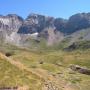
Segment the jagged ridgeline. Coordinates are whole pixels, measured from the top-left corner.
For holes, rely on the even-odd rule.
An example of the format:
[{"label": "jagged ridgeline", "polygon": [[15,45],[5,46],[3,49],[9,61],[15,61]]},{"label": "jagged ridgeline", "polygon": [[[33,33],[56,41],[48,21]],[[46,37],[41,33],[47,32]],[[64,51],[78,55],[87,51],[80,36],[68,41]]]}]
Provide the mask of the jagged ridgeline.
[{"label": "jagged ridgeline", "polygon": [[58,48],[64,47],[62,48],[67,47],[64,45],[68,45],[66,46],[73,44],[74,42],[83,41],[90,41],[90,13],[79,13],[74,15],[73,15],[68,19],[67,20],[62,18],[56,18],[42,15],[36,14],[31,14],[25,19],[19,16],[14,14],[10,14],[6,16],[4,16],[0,15],[0,43],[2,43],[2,42],[11,44],[20,46],[33,47],[31,46],[38,47],[44,47],[51,46],[55,45],[60,47]]}]

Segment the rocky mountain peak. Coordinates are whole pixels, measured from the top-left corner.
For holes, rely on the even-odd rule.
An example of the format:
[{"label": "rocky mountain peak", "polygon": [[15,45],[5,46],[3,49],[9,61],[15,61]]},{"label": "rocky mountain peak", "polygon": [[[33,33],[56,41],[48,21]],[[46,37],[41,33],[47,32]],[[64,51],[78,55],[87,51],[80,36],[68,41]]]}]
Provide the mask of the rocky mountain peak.
[{"label": "rocky mountain peak", "polygon": [[[0,23],[4,25],[0,28],[0,29],[4,30],[3,29],[5,30],[5,28],[8,29],[8,30],[19,29],[19,28],[22,24],[23,23],[23,19],[21,17],[14,14],[9,14],[6,16],[0,16]],[[8,28],[6,28],[6,27],[7,27]]]},{"label": "rocky mountain peak", "polygon": [[23,23],[23,19],[19,16],[15,14],[9,14],[5,16],[0,16],[0,32],[2,35],[1,34],[0,38],[4,38],[4,40],[5,42],[10,41],[15,41],[16,43],[16,39],[14,38],[17,38],[17,32],[22,25]]},{"label": "rocky mountain peak", "polygon": [[19,30],[18,33],[22,33],[25,34],[29,33],[40,32],[44,30],[44,28],[51,26],[53,27],[54,25],[54,18],[52,17],[47,17],[43,15],[35,14],[30,14],[26,19],[24,22],[24,23]]},{"label": "rocky mountain peak", "polygon": [[23,21],[23,18],[22,17],[15,14],[9,14],[5,17],[17,19],[21,21]]},{"label": "rocky mountain peak", "polygon": [[90,27],[90,13],[80,13],[73,15],[69,18],[66,29],[68,30],[65,32],[69,33],[72,33],[76,31],[80,30],[84,28],[84,29]]},{"label": "rocky mountain peak", "polygon": [[[61,18],[56,18],[42,15],[31,13],[25,20],[21,17],[15,14],[9,14],[6,16],[0,15],[0,32],[4,35],[0,35],[5,37],[7,36],[9,41],[9,39],[12,41],[13,40],[18,40],[18,39],[14,39],[16,38],[20,38],[19,39],[19,41],[22,37],[20,36],[25,36],[24,38],[29,35],[29,36],[33,36],[31,35],[38,33],[39,36],[44,37],[48,40],[49,44],[51,44],[55,42],[60,41],[64,38],[64,35],[75,33],[75,32],[83,29],[90,28],[90,13],[79,13],[71,16],[68,20]],[[9,38],[11,38],[13,39],[11,39]]]}]

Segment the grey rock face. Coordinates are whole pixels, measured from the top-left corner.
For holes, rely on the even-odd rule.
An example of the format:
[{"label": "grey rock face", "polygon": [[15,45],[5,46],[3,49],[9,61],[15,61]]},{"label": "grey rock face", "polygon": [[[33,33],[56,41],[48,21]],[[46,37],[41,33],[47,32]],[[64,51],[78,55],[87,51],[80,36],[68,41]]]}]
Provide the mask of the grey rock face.
[{"label": "grey rock face", "polygon": [[[85,29],[90,27],[90,13],[78,13],[80,14],[76,14],[72,16],[67,20],[66,20],[62,18],[55,18],[42,15],[34,14],[30,14],[24,21],[21,17],[14,14],[10,14],[6,16],[4,16],[0,15],[0,39],[5,41],[6,42],[10,42],[14,44],[15,42],[15,44],[19,44],[19,43],[23,44],[27,38],[33,37],[33,34],[35,38],[37,37],[38,39],[38,36],[41,37],[45,38],[47,40],[47,44],[50,45],[54,44],[61,41],[65,38],[70,37],[72,38],[71,41],[72,42],[76,41],[82,37],[83,37],[83,40],[90,40],[90,33],[89,35],[90,31],[90,30],[87,29]],[[81,32],[85,33],[87,34],[82,35],[81,36]],[[75,36],[78,35],[77,37]],[[37,36],[36,34],[37,32]],[[85,30],[82,30],[83,29]],[[68,34],[70,35],[67,35]]]},{"label": "grey rock face", "polygon": [[14,35],[15,32],[17,34],[18,29],[20,28],[23,22],[23,19],[20,17],[14,14],[10,14],[6,16],[0,16],[0,31],[2,35],[0,35],[2,40],[3,37],[6,42],[8,41],[12,42],[10,41],[15,41],[15,36],[17,39],[17,35]]},{"label": "grey rock face", "polygon": [[60,32],[65,32],[66,27],[68,20],[61,18],[56,18],[54,22],[54,24],[57,30],[62,31]]},{"label": "grey rock face", "polygon": [[40,37],[45,37],[43,38],[47,39],[47,44],[50,45],[54,44],[55,43],[60,41],[61,39],[62,41],[63,34],[60,34],[60,31],[56,30],[56,28],[54,24],[55,20],[53,17],[48,17],[41,15],[34,14],[30,14],[24,22],[22,26],[20,28],[18,32],[20,34],[30,34],[38,32]]},{"label": "grey rock face", "polygon": [[0,30],[3,31],[4,30],[9,31],[7,30],[11,31],[15,31],[16,30],[17,31],[19,29],[23,22],[23,19],[20,17],[16,15],[10,14],[6,16],[0,16]]},{"label": "grey rock face", "polygon": [[66,29],[67,34],[68,33],[72,33],[81,29],[84,29],[90,27],[90,13],[78,13],[80,14],[76,14],[70,17],[67,24]]},{"label": "grey rock face", "polygon": [[18,33],[23,33],[24,34],[31,33],[40,32],[45,28],[50,26],[54,26],[53,25],[54,18],[50,17],[46,17],[42,15],[34,14],[30,14],[24,22],[24,23],[20,29],[19,29]]},{"label": "grey rock face", "polygon": [[47,40],[47,45],[52,45],[57,43],[63,40],[64,36],[63,33],[62,33],[55,29],[57,28],[54,27],[48,27],[46,28],[40,33],[42,37],[46,38]]}]

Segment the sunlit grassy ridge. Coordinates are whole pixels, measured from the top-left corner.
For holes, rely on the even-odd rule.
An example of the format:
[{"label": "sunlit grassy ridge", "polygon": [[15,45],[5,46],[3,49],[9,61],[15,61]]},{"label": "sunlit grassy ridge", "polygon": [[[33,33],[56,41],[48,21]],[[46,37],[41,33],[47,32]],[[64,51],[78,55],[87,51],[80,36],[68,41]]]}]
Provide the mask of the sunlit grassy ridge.
[{"label": "sunlit grassy ridge", "polygon": [[[20,70],[15,66],[9,63],[6,59],[7,58],[2,57],[2,54],[0,54],[0,88],[3,87],[18,87],[29,86],[27,87],[31,90],[36,90],[37,87],[37,90],[41,90],[41,83],[42,83],[40,79],[41,78],[37,78],[39,77],[31,73],[24,70]],[[33,86],[34,84],[34,88]]]}]

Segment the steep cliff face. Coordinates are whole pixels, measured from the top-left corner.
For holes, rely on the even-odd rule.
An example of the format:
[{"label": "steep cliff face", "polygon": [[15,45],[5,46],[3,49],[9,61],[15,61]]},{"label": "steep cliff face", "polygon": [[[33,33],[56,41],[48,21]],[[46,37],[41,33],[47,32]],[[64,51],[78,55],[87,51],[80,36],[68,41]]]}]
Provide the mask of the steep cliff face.
[{"label": "steep cliff face", "polygon": [[90,13],[77,13],[79,14],[72,15],[69,19],[66,27],[66,31],[64,32],[68,33],[72,33],[76,31],[90,27]]},{"label": "steep cliff face", "polygon": [[65,31],[68,20],[61,18],[56,18],[54,21],[54,25],[56,28],[58,30],[64,33],[65,33]]},{"label": "steep cliff face", "polygon": [[0,33],[1,31],[2,35],[0,35],[1,40],[3,37],[5,42],[10,42],[8,41],[13,42],[18,41],[14,38],[17,38],[17,32],[21,26],[23,22],[23,19],[21,17],[14,14],[10,14],[6,16],[0,16]]},{"label": "steep cliff face", "polygon": [[39,37],[42,37],[46,39],[47,40],[47,44],[50,45],[54,44],[56,42],[60,41],[62,39],[63,35],[60,35],[60,30],[59,32],[55,26],[55,19],[52,17],[47,17],[42,15],[34,14],[30,14],[24,22],[22,26],[20,28],[18,32],[20,34],[29,34],[38,33]]},{"label": "steep cliff face", "polygon": [[12,31],[11,32],[15,31],[19,31],[18,30],[22,24],[23,23],[23,19],[19,16],[12,14],[10,14],[6,16],[0,16],[0,31],[6,31],[4,30],[8,31]]},{"label": "steep cliff face", "polygon": [[42,15],[34,14],[30,14],[24,22],[24,23],[19,30],[18,33],[22,33],[25,34],[29,33],[40,32],[45,28],[51,26],[53,26],[54,18],[52,17],[47,17]]}]

